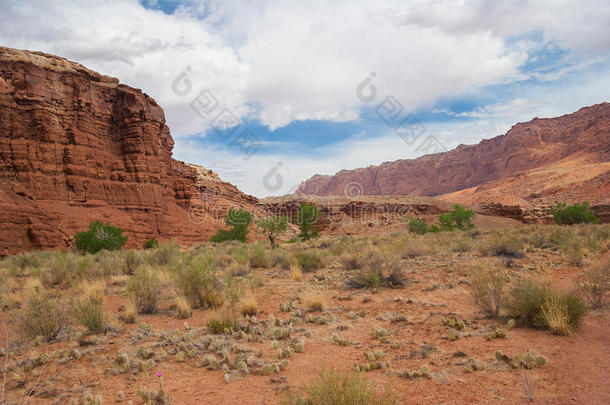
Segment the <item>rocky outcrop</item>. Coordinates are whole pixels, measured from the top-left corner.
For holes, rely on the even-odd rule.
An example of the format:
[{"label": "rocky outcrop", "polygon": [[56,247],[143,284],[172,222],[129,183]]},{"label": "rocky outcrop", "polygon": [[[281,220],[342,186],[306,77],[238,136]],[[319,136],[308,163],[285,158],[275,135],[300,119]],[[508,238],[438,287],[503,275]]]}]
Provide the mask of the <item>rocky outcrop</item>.
[{"label": "rocky outcrop", "polygon": [[[610,103],[603,103],[581,109],[574,113],[551,119],[534,119],[526,123],[519,123],[504,135],[482,141],[476,145],[461,145],[449,152],[423,156],[416,159],[396,161],[354,170],[343,170],[332,176],[316,175],[301,184],[297,192],[322,196],[327,195],[352,195],[353,190],[365,195],[413,195],[436,196],[470,188],[501,179],[509,178],[536,168],[562,161],[578,160],[579,164],[593,165],[610,162]],[[583,170],[606,179],[610,178],[610,172],[604,167],[581,166]],[[565,188],[552,191],[552,184],[544,184],[551,194],[560,193],[573,188],[573,183]],[[521,192],[518,188],[511,190],[517,199],[529,196],[529,192]],[[565,173],[558,173],[558,178],[565,178]]]},{"label": "rocky outcrop", "polygon": [[243,194],[205,169],[172,159],[173,142],[161,106],[141,91],[119,83],[118,79],[99,74],[66,59],[42,53],[0,48],[0,255],[32,248],[67,248],[71,246],[74,233],[85,229],[91,220],[107,221],[124,229],[130,246],[137,246],[150,237],[171,238],[183,243],[204,240],[223,224],[217,218],[222,216],[229,206],[241,206],[253,210],[260,208],[257,199]]},{"label": "rocky outcrop", "polygon": [[321,197],[302,195],[292,195],[280,197],[271,197],[261,200],[265,205],[269,213],[280,216],[287,216],[292,223],[298,224],[298,212],[301,202],[317,204],[321,214],[315,225],[320,231],[329,234],[356,234],[377,231],[386,231],[396,228],[404,229],[406,216],[416,216],[431,222],[436,222],[439,215],[452,209],[452,205],[437,199],[421,197],[393,196],[365,196],[352,198],[331,196],[327,197]]}]

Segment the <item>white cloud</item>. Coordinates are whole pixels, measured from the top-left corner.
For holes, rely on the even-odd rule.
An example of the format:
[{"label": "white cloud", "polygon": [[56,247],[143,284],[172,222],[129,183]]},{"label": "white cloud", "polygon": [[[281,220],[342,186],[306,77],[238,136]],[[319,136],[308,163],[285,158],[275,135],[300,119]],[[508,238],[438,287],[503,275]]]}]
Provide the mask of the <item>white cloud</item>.
[{"label": "white cloud", "polygon": [[[215,168],[245,191],[259,195],[274,194],[263,187],[261,180],[273,165],[281,161],[285,189],[316,173],[326,173],[417,155],[396,145],[400,140],[392,133],[350,137],[313,157],[283,154],[257,155],[246,161],[224,149],[201,149],[180,136],[202,132],[209,123],[197,115],[188,105],[201,89],[210,89],[218,100],[240,118],[256,119],[274,129],[298,120],[356,121],[364,105],[356,96],[356,87],[371,72],[377,73],[373,83],[379,91],[378,100],[391,93],[409,110],[431,107],[440,99],[476,93],[487,86],[515,82],[534,77],[549,82],[577,73],[595,63],[607,63],[610,46],[610,3],[604,0],[578,1],[556,0],[500,2],[465,0],[406,1],[402,0],[270,1],[187,1],[171,15],[144,8],[137,0],[45,1],[4,0],[0,5],[0,43],[10,47],[44,51],[67,57],[100,72],[121,78],[121,82],[143,89],[164,107],[180,158]],[[572,111],[579,107],[601,101],[610,94],[608,78],[589,77],[565,87],[554,87],[551,93],[543,88],[525,89],[468,114],[481,122],[445,124],[429,127],[449,147],[502,133],[516,121]],[[569,64],[561,70],[524,73],[519,70],[535,49],[550,41],[569,51]],[[172,81],[186,69],[192,90],[183,97],[172,91]],[[542,43],[528,35],[535,31],[542,33]],[[451,110],[439,108],[435,113],[451,114]]]}]

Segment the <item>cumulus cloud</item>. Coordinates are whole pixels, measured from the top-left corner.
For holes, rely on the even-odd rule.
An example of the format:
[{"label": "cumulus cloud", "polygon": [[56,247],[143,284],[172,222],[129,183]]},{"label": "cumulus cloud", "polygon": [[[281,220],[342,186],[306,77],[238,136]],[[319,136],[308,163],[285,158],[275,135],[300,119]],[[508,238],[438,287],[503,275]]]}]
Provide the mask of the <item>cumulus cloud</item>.
[{"label": "cumulus cloud", "polygon": [[[393,94],[408,111],[437,108],[434,114],[486,122],[452,124],[436,130],[448,137],[447,146],[455,146],[460,135],[466,143],[495,135],[513,119],[528,119],[532,116],[568,112],[578,102],[590,104],[608,93],[608,80],[587,78],[553,90],[567,96],[547,95],[544,88],[527,86],[528,81],[555,82],[597,65],[607,65],[610,46],[610,5],[607,1],[523,0],[508,2],[434,0],[428,1],[380,0],[293,1],[197,0],[174,1],[170,14],[162,11],[157,0],[113,0],[69,1],[49,0],[4,0],[0,5],[0,43],[10,47],[44,51],[72,59],[102,73],[116,76],[124,83],[140,88],[156,99],[165,110],[179,157],[216,168],[245,190],[259,195],[270,194],[261,185],[261,177],[279,161],[292,163],[284,168],[287,184],[297,183],[315,172],[333,173],[338,170],[414,155],[396,146],[392,131],[356,136],[347,133],[344,140],[313,157],[280,154],[259,155],[228,168],[236,157],[231,151],[217,147],[194,145],[185,137],[197,134],[204,136],[211,123],[194,112],[188,104],[205,88],[239,119],[256,121],[273,129],[304,120],[353,121],[361,119],[363,109],[371,107],[356,97],[356,88],[372,71],[379,99]],[[506,86],[511,84],[517,89],[470,112],[455,115],[447,106],[436,106],[439,100],[479,95],[491,86]],[[563,64],[555,70],[523,69],[549,44],[562,51]]]}]

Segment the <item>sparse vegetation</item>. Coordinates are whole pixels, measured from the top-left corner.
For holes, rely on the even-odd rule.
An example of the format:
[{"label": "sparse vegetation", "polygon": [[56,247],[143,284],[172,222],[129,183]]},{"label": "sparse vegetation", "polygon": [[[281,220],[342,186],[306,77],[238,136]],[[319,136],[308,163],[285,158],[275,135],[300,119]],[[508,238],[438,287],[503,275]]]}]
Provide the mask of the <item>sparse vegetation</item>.
[{"label": "sparse vegetation", "polygon": [[60,333],[68,327],[68,317],[63,303],[50,292],[39,286],[33,286],[27,293],[26,299],[23,307],[15,312],[13,316],[16,326],[17,331],[23,336],[30,338],[42,337],[44,341],[48,342],[57,338]]},{"label": "sparse vegetation", "polygon": [[500,267],[487,270],[480,270],[476,272],[470,280],[471,293],[476,304],[482,309],[486,316],[491,317],[497,317],[500,312],[501,303],[503,299],[504,289],[508,281],[508,276]]},{"label": "sparse vegetation", "polygon": [[583,272],[583,278],[584,280],[581,286],[585,295],[594,309],[600,308],[604,306],[606,300],[606,296],[610,290],[610,258],[602,264],[597,265]]},{"label": "sparse vegetation", "polygon": [[96,253],[102,250],[120,250],[126,242],[128,238],[122,235],[122,231],[120,228],[114,227],[108,224],[103,224],[99,221],[94,221],[89,226],[88,230],[75,234],[75,241],[76,247],[79,251],[91,253]]},{"label": "sparse vegetation", "polygon": [[159,276],[152,270],[145,267],[140,267],[130,279],[128,283],[127,290],[132,297],[133,297],[134,303],[139,313],[145,313],[150,314],[156,312],[161,296]]},{"label": "sparse vegetation", "polygon": [[398,403],[398,393],[390,387],[386,387],[381,393],[378,393],[374,386],[365,379],[363,374],[356,372],[347,372],[334,369],[322,369],[318,376],[298,392],[294,392],[288,395],[281,403],[283,405],[321,404],[344,405],[393,405]]},{"label": "sparse vegetation", "polygon": [[314,251],[301,251],[296,254],[296,259],[298,262],[302,271],[307,272],[311,272],[316,270],[322,267],[322,261],[319,255]]},{"label": "sparse vegetation", "polygon": [[223,301],[221,290],[221,285],[218,280],[218,270],[215,262],[211,256],[196,260],[192,259],[186,260],[174,267],[173,276],[175,285],[178,290],[189,302],[192,308],[196,309],[204,307],[217,307],[221,305]]}]

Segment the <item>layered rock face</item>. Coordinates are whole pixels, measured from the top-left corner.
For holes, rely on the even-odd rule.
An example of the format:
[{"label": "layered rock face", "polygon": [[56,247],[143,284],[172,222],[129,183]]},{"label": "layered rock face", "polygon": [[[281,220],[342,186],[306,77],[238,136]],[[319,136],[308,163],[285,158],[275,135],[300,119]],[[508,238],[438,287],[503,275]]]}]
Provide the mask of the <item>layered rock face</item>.
[{"label": "layered rock face", "polygon": [[[316,175],[301,184],[297,192],[322,196],[327,195],[349,195],[349,188],[356,184],[364,195],[413,195],[436,196],[471,188],[480,194],[482,190],[475,190],[477,186],[494,181],[501,183],[507,178],[514,187],[501,189],[494,198],[514,197],[512,203],[519,204],[529,201],[536,203],[553,202],[553,195],[557,196],[556,200],[562,201],[566,199],[582,201],[588,197],[576,195],[569,191],[597,176],[597,182],[604,184],[606,192],[610,172],[607,164],[610,160],[610,103],[603,103],[581,109],[574,113],[551,119],[537,119],[516,125],[506,134],[469,146],[461,145],[449,152],[424,156],[416,159],[396,161],[354,170],[343,170],[332,176]],[[563,165],[555,171],[557,179],[565,182],[567,173],[574,176],[573,181],[556,187],[548,180],[547,173],[540,172],[538,183],[518,182],[520,174],[559,162]],[[593,203],[604,203],[609,193],[596,193],[592,188],[593,197],[602,199]],[[489,199],[492,195],[488,193],[480,198],[471,198],[471,203]],[[545,190],[548,194],[542,195],[531,190]],[[579,169],[582,173],[577,175],[572,169]],[[453,201],[459,201],[461,196],[454,196]]]},{"label": "layered rock face", "polygon": [[205,239],[223,224],[218,219],[231,205],[256,210],[260,206],[255,198],[241,193],[237,189],[201,167],[187,165],[172,158],[173,142],[161,107],[151,98],[139,90],[119,83],[118,79],[101,75],[66,59],[42,53],[0,48],[0,255],[35,248],[67,248],[72,246],[74,232],[83,231],[92,220],[100,220],[121,227],[129,237],[128,246],[137,246],[150,237],[171,238],[181,242],[192,242]]}]

